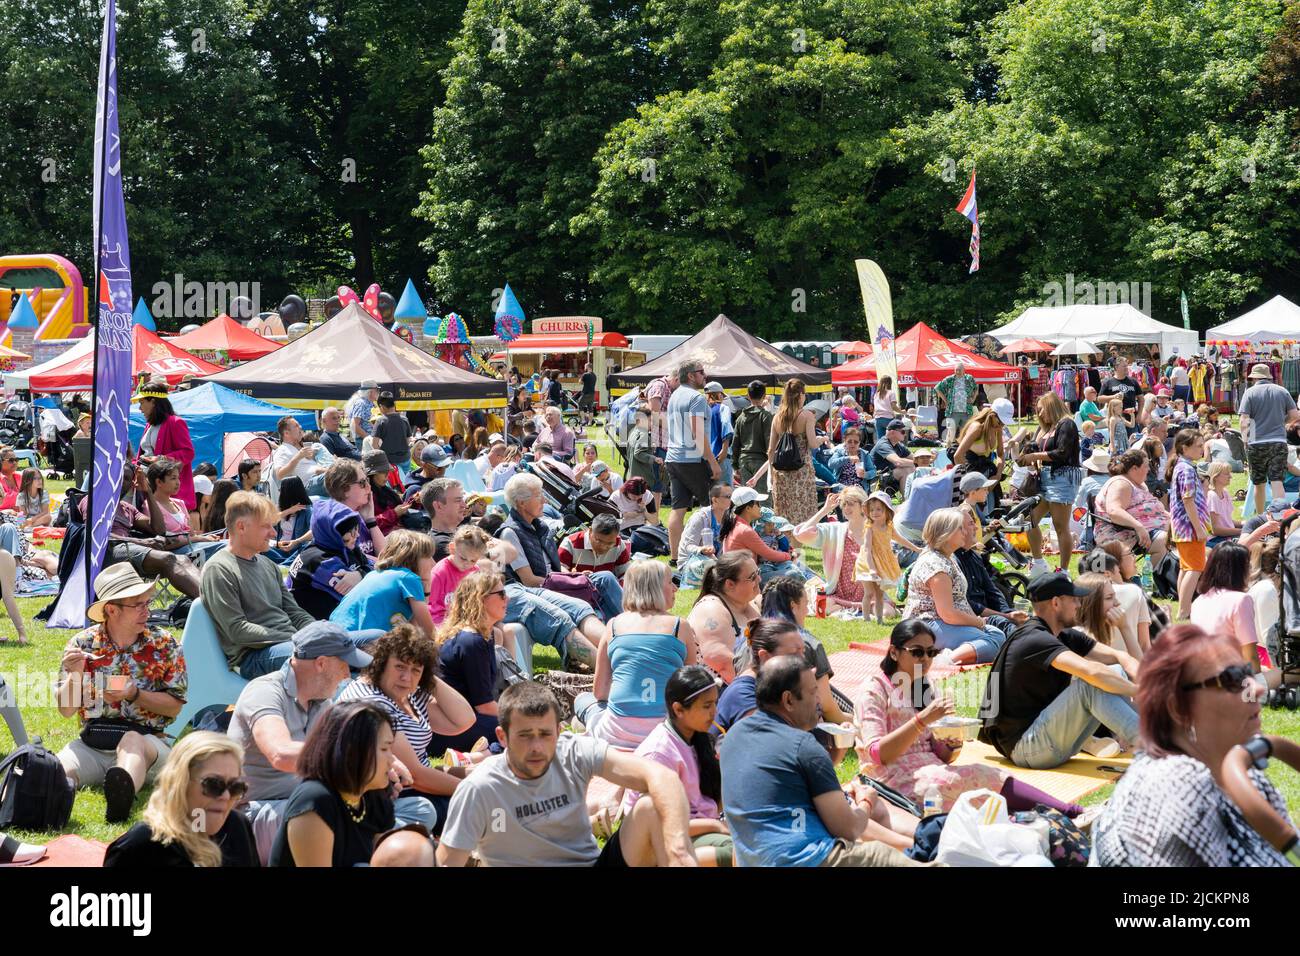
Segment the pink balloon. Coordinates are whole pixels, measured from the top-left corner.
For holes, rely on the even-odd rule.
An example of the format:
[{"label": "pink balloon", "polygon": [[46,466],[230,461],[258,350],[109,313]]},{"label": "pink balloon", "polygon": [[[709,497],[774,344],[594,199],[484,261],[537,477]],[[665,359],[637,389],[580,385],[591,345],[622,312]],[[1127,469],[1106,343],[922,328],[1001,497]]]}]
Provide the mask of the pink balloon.
[{"label": "pink balloon", "polygon": [[382,317],[379,312],[378,307],[378,299],[380,291],[380,287],[378,283],[372,283],[366,290],[363,302],[363,306],[368,313],[378,321],[382,321]]},{"label": "pink balloon", "polygon": [[341,305],[345,307],[350,304],[361,301],[358,296],[349,286],[340,286],[337,290]]}]

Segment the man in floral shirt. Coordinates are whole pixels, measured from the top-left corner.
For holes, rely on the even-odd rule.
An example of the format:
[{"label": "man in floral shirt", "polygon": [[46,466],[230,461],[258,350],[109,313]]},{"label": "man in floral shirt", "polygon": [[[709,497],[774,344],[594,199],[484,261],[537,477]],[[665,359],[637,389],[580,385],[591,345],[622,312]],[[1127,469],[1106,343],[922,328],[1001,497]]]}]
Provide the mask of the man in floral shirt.
[{"label": "man in floral shirt", "polygon": [[939,382],[936,388],[936,393],[940,401],[942,409],[941,418],[951,418],[953,422],[953,432],[948,441],[956,441],[961,431],[973,413],[978,386],[974,379],[966,370],[968,362],[963,358],[958,358],[953,373]]},{"label": "man in floral shirt", "polygon": [[180,645],[168,632],[148,626],[149,609],[156,583],[143,580],[129,563],[121,562],[102,570],[94,584],[99,599],[85,613],[95,624],[72,637],[63,654],[57,701],[62,717],[79,716],[82,732],[57,754],[72,787],[104,785],[107,822],[116,823],[128,819],[138,789],[156,777],[171,751],[164,734],[185,703],[187,673]]}]

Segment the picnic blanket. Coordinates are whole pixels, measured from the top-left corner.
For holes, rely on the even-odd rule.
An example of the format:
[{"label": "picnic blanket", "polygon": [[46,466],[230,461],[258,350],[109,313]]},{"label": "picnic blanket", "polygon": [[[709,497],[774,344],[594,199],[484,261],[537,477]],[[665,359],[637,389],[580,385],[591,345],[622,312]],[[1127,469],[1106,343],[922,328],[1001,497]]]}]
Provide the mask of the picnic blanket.
[{"label": "picnic blanket", "polygon": [[977,741],[969,741],[963,746],[961,755],[955,760],[958,765],[982,763],[1013,774],[1017,778],[1065,802],[1077,802],[1082,797],[1119,779],[1120,774],[1102,769],[1108,767],[1127,769],[1133,759],[1131,753],[1117,757],[1101,758],[1080,754],[1059,767],[1048,770],[1021,769],[1005,759],[992,747]]},{"label": "picnic blanket", "polygon": [[30,866],[53,867],[102,867],[107,844],[87,839],[74,834],[66,834],[56,838],[46,845],[46,856]]}]

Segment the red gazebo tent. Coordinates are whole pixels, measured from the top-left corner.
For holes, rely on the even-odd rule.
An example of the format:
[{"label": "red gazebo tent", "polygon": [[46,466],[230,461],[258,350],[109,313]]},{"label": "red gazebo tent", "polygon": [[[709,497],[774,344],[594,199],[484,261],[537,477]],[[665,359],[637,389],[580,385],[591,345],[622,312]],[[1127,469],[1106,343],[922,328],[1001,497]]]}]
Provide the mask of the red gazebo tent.
[{"label": "red gazebo tent", "polygon": [[[933,387],[955,370],[959,360],[964,361],[968,372],[980,383],[1010,383],[1020,381],[1021,374],[1019,368],[981,356],[962,344],[947,339],[924,323],[918,323],[895,340],[898,374],[897,387]],[[832,384],[836,386],[874,385],[876,381],[874,356],[868,355],[832,369]]]},{"label": "red gazebo tent", "polygon": [[[187,375],[201,377],[222,371],[221,367],[194,356],[162,339],[142,326],[136,324],[133,328],[133,354],[132,377],[135,381],[143,374],[165,377],[169,384],[176,385]],[[94,352],[92,351],[41,374],[30,376],[28,387],[34,392],[48,393],[53,392],[89,391],[93,388]]]},{"label": "red gazebo tent", "polygon": [[219,351],[225,353],[234,361],[250,361],[271,353],[280,347],[282,343],[274,342],[242,325],[223,313],[195,330],[180,336],[170,337],[166,341],[182,349],[190,351]]}]

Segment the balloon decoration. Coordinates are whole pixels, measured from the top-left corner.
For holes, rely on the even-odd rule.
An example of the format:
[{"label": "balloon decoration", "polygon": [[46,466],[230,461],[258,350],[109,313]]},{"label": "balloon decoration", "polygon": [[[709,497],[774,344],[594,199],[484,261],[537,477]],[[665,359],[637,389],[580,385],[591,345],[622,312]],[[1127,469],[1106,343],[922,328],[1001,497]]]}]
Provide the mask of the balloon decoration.
[{"label": "balloon decoration", "polygon": [[240,296],[235,298],[231,301],[229,313],[232,318],[238,321],[246,323],[255,316],[252,300],[244,296]]},{"label": "balloon decoration", "polygon": [[380,287],[378,283],[372,283],[367,289],[362,300],[363,306],[370,315],[378,321],[382,322],[382,317],[379,311],[379,301]]},{"label": "balloon decoration", "polygon": [[405,323],[414,324],[424,322],[428,316],[427,311],[417,292],[412,280],[408,278],[406,285],[393,313],[396,319]]},{"label": "balloon decoration", "polygon": [[393,332],[409,344],[415,345],[414,336],[410,328],[405,326],[397,325],[392,328]]},{"label": "balloon decoration", "polygon": [[518,338],[522,332],[523,324],[525,320],[524,312],[507,281],[496,311],[494,324],[497,337],[503,342],[508,343]]},{"label": "balloon decoration", "polygon": [[396,301],[393,296],[389,293],[382,291],[378,293],[377,302],[377,308],[381,322],[387,327],[393,327],[395,317]]},{"label": "balloon decoration", "polygon": [[302,298],[294,294],[289,294],[282,301],[277,310],[283,322],[287,327],[300,323],[305,322],[307,311],[306,303]]},{"label": "balloon decoration", "polygon": [[457,313],[451,311],[441,323],[436,338],[437,344],[469,344],[469,335],[463,320]]},{"label": "balloon decoration", "polygon": [[324,308],[324,316],[327,321],[343,310],[344,306],[341,296],[335,295],[326,300]]}]

